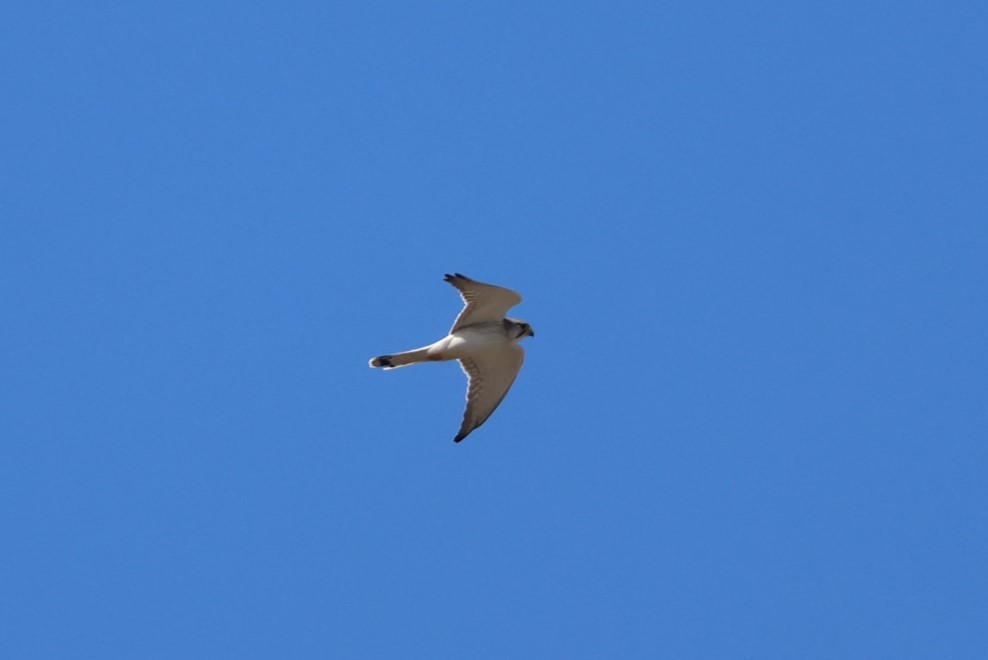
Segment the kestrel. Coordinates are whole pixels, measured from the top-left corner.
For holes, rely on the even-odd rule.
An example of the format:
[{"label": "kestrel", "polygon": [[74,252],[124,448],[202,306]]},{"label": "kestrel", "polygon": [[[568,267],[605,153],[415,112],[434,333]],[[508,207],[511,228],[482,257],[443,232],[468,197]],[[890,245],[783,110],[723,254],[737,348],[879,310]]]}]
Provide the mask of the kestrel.
[{"label": "kestrel", "polygon": [[426,347],[400,353],[376,357],[370,360],[369,366],[391,369],[428,361],[458,360],[468,379],[466,406],[461,426],[453,441],[459,442],[486,421],[499,405],[516,379],[524,360],[524,351],[518,343],[524,338],[536,334],[528,323],[504,316],[508,310],[522,301],[522,297],[512,290],[476,281],[457,273],[445,276],[445,280],[458,290],[465,304],[446,337]]}]

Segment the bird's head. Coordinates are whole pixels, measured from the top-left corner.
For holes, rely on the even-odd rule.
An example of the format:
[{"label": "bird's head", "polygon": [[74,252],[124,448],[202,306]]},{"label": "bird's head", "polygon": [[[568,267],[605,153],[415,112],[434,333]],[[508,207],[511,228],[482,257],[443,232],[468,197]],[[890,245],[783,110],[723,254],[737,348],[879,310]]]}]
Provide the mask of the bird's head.
[{"label": "bird's head", "polygon": [[534,331],[531,325],[523,321],[512,319],[514,331],[515,339],[517,342],[526,337],[534,337],[535,335]]}]

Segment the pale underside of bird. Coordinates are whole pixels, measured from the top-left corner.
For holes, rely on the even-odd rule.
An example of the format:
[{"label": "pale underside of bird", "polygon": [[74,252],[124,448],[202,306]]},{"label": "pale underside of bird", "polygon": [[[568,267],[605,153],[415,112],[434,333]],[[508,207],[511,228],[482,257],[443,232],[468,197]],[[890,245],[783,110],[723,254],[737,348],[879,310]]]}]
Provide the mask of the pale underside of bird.
[{"label": "pale underside of bird", "polygon": [[524,351],[519,343],[524,337],[535,336],[529,323],[505,317],[508,310],[523,300],[517,292],[501,287],[482,283],[458,274],[446,274],[444,279],[459,291],[465,305],[446,337],[425,347],[400,353],[375,357],[369,361],[370,367],[382,367],[387,370],[422,362],[458,360],[468,379],[466,406],[461,426],[453,441],[459,442],[486,421],[503,400],[518,375],[524,360]]}]

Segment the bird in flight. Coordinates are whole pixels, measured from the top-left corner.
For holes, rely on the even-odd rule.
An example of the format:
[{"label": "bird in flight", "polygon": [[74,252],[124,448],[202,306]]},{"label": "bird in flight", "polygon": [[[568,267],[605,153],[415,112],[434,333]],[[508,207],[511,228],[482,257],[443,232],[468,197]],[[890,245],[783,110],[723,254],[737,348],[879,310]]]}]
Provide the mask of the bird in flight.
[{"label": "bird in flight", "polygon": [[519,344],[522,339],[535,334],[529,323],[506,317],[507,310],[523,301],[517,292],[505,288],[476,281],[458,273],[445,275],[445,280],[458,290],[465,305],[446,337],[428,346],[400,353],[378,356],[369,361],[370,367],[382,367],[387,370],[427,361],[458,360],[468,379],[466,406],[461,426],[453,441],[458,443],[487,420],[503,400],[518,375],[524,359],[524,351]]}]

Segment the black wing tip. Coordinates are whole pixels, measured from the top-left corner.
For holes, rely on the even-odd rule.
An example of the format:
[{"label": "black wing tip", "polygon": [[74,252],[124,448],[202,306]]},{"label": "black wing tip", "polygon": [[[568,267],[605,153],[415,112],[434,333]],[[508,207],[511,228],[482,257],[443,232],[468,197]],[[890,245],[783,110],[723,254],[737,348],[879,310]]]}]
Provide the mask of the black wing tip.
[{"label": "black wing tip", "polygon": [[454,439],[454,443],[459,443],[469,434],[467,433],[462,433],[457,435]]},{"label": "black wing tip", "polygon": [[458,279],[469,280],[469,278],[460,273],[456,273],[450,274],[448,273],[444,275],[444,280],[448,282],[452,282],[453,280]]}]

